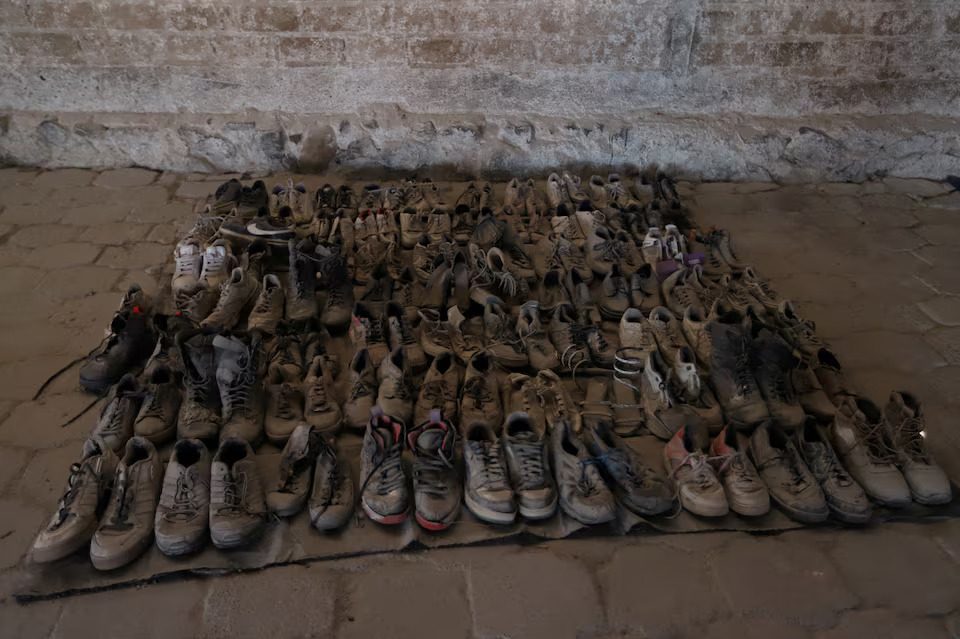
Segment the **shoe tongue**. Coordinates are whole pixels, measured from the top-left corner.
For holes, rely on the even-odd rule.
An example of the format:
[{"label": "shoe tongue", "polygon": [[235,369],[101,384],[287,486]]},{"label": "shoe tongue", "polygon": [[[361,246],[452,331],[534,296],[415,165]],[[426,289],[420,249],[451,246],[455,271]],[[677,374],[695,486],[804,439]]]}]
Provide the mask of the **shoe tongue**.
[{"label": "shoe tongue", "polygon": [[416,443],[419,452],[432,453],[441,448],[445,437],[444,430],[437,428],[432,428],[424,430],[417,438]]},{"label": "shoe tongue", "polygon": [[179,246],[179,254],[182,256],[197,255],[199,252],[199,248],[197,245],[190,243]]}]

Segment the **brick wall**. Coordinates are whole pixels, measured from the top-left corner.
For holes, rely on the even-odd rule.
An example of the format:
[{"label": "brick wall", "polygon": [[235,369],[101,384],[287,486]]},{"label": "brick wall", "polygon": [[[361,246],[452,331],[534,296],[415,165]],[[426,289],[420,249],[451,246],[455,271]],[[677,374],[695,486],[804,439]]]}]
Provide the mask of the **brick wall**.
[{"label": "brick wall", "polygon": [[49,165],[133,164],[180,170],[219,170],[380,166],[404,171],[432,165],[462,173],[542,170],[551,164],[624,165],[659,162],[700,177],[861,179],[875,173],[905,174],[951,170],[956,163],[960,43],[960,4],[947,0],[856,1],[792,0],[474,0],[316,0],[3,0],[0,7],[0,152],[8,161]]}]

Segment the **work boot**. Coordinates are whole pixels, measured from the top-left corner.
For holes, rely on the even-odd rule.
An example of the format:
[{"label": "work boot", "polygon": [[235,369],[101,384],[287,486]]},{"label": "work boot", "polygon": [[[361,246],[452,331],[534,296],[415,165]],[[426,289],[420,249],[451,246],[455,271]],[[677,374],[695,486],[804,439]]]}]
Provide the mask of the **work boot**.
[{"label": "work boot", "polygon": [[219,330],[230,330],[238,324],[246,309],[252,307],[256,300],[259,293],[260,285],[257,280],[253,278],[251,273],[237,267],[232,272],[231,276],[222,286],[219,299],[216,307],[212,313],[200,323],[201,327]]},{"label": "work boot", "polygon": [[805,414],[799,402],[792,383],[792,372],[799,363],[788,345],[778,336],[766,329],[760,329],[750,344],[751,367],[761,393],[766,402],[769,413],[777,425],[786,430],[791,431],[801,426],[805,420]]},{"label": "work boot", "polygon": [[371,418],[368,424],[361,451],[361,504],[365,513],[374,522],[385,525],[401,524],[408,517],[409,497],[407,483],[402,464],[402,454],[404,443],[404,426],[403,422],[378,412]]},{"label": "work boot", "polygon": [[153,525],[157,548],[167,556],[180,556],[199,551],[205,543],[208,536],[211,466],[211,456],[202,442],[195,439],[184,439],[176,443],[166,468]]},{"label": "work boot", "polygon": [[303,383],[305,402],[303,413],[304,420],[316,429],[321,434],[328,437],[336,435],[340,430],[343,419],[340,407],[332,400],[331,395],[334,384],[334,368],[330,359],[324,355],[317,355],[313,359]]},{"label": "work boot", "polygon": [[153,522],[161,489],[163,467],[154,445],[142,437],[133,437],[126,444],[124,454],[116,468],[111,496],[90,545],[90,559],[97,570],[114,570],[131,562],[141,555],[150,545],[153,537]]},{"label": "work boot", "polygon": [[107,402],[94,428],[91,433],[91,437],[102,438],[103,442],[116,454],[121,454],[127,442],[134,434],[134,423],[139,413],[142,404],[143,392],[134,377],[128,374],[123,377],[111,391],[107,398]]},{"label": "work boot", "polygon": [[450,327],[445,310],[424,309],[417,312],[420,318],[420,342],[423,352],[432,357],[436,357],[440,354],[452,350],[452,345],[450,335]]},{"label": "work boot", "polygon": [[215,351],[213,344],[214,335],[208,335],[196,330],[177,333],[175,340],[184,369],[183,383],[185,390],[177,421],[177,439],[215,440],[222,423],[220,398],[216,374]]},{"label": "work boot", "polygon": [[723,517],[729,513],[728,501],[723,487],[707,455],[702,452],[707,443],[705,428],[686,426],[677,431],[665,446],[663,454],[666,471],[677,485],[680,502],[683,508],[692,514],[704,517]]},{"label": "work boot", "polygon": [[335,530],[343,527],[354,514],[355,504],[355,494],[349,464],[339,458],[336,450],[325,438],[319,438],[319,450],[313,474],[313,483],[308,504],[309,514],[312,525],[319,531]]},{"label": "work boot", "polygon": [[279,478],[277,484],[265,493],[265,501],[267,508],[279,517],[290,517],[300,512],[306,503],[312,484],[312,475],[323,438],[320,433],[306,422],[300,421],[293,430],[282,451],[279,464]]},{"label": "work boot", "polygon": [[794,436],[797,449],[820,486],[830,511],[835,518],[846,523],[859,524],[867,523],[871,519],[872,508],[869,500],[861,487],[847,472],[841,464],[828,440],[828,435],[813,417],[807,419],[803,427],[797,430]]},{"label": "work boot", "polygon": [[552,474],[546,449],[545,430],[538,428],[527,414],[514,412],[508,416],[503,426],[502,444],[512,487],[515,493],[518,509],[521,516],[529,520],[538,520],[552,517],[556,510],[558,499],[556,485]]},{"label": "work boot", "polygon": [[216,377],[220,393],[223,425],[220,435],[221,442],[229,438],[239,438],[253,445],[258,445],[263,436],[264,409],[263,384],[258,371],[258,364],[260,347],[260,338],[255,333],[249,346],[245,344],[238,338],[219,335],[214,338],[213,343],[216,353],[217,368]]},{"label": "work boot", "polygon": [[261,536],[266,526],[266,509],[263,486],[249,442],[239,438],[227,437],[222,440],[213,460],[211,469],[209,523],[211,540],[217,549],[231,549],[249,545]]},{"label": "work boot", "polygon": [[431,411],[439,411],[444,419],[452,423],[458,423],[458,404],[457,399],[459,387],[459,369],[452,353],[445,350],[436,356],[430,366],[421,385],[415,407],[413,423],[423,423],[429,419]]},{"label": "work boot", "polygon": [[723,486],[730,509],[742,516],[750,517],[763,515],[769,512],[770,502],[769,493],[748,455],[749,440],[745,435],[727,425],[712,442],[711,453],[717,470],[717,474]]},{"label": "work boot", "polygon": [[301,380],[299,376],[289,376],[280,368],[271,368],[268,372],[266,388],[266,401],[264,419],[264,432],[270,442],[278,446],[282,445],[286,442],[303,418],[304,399]]},{"label": "work boot", "polygon": [[767,425],[760,425],[754,431],[750,438],[749,450],[751,458],[768,489],[772,498],[788,516],[803,523],[821,523],[829,517],[829,510],[819,483],[807,467],[794,444],[781,429]]},{"label": "work boot", "polygon": [[40,532],[34,542],[31,557],[32,561],[39,563],[53,562],[68,556],[89,543],[98,526],[98,515],[106,504],[119,460],[116,455],[100,437],[92,436],[84,443],[81,461],[71,465],[66,486],[53,516]]},{"label": "work boot", "polygon": [[354,309],[349,334],[351,343],[355,351],[367,350],[373,362],[377,367],[389,351],[382,318],[376,317],[370,307],[361,302],[356,302]]},{"label": "work boot", "polygon": [[952,497],[950,482],[943,471],[930,456],[925,443],[926,429],[925,418],[919,401],[913,394],[903,391],[893,391],[885,408],[884,415],[884,422],[889,438],[893,443],[898,455],[897,464],[910,488],[911,496],[917,503],[927,505],[936,505],[949,503]]},{"label": "work boot", "polygon": [[366,350],[358,350],[354,356],[348,370],[348,382],[346,398],[342,412],[347,426],[356,429],[365,428],[370,419],[371,412],[377,393],[377,380],[376,369],[371,358]]},{"label": "work boot", "polygon": [[550,341],[540,321],[537,302],[530,301],[521,306],[516,326],[516,333],[525,347],[527,356],[531,367],[537,370],[549,369],[554,370],[561,366],[556,351]]},{"label": "work boot", "polygon": [[379,388],[377,399],[377,406],[386,414],[407,424],[411,423],[413,415],[413,397],[409,379],[410,374],[409,367],[405,352],[402,348],[396,348],[385,358],[378,369]]},{"label": "work boot", "polygon": [[709,381],[727,419],[743,426],[761,423],[769,418],[769,412],[749,363],[749,352],[748,337],[750,333],[749,319],[743,320],[739,314],[731,312],[717,319],[709,321],[705,328],[708,339],[699,341],[696,348],[704,350],[705,365],[709,372]]},{"label": "work boot", "polygon": [[393,351],[398,348],[403,350],[410,366],[413,371],[422,371],[427,365],[427,358],[418,341],[414,338],[414,334],[403,308],[395,302],[388,302],[386,306],[386,313],[385,317],[388,329],[390,347]]},{"label": "work boot", "polygon": [[528,367],[529,359],[525,350],[524,345],[509,316],[504,312],[496,298],[491,298],[486,301],[484,312],[484,324],[487,350],[497,363],[506,368],[514,369]]},{"label": "work boot", "polygon": [[452,425],[437,413],[433,413],[429,419],[407,434],[407,444],[414,454],[413,471],[413,484],[416,519],[420,526],[428,530],[444,530],[457,520],[460,511],[461,487],[458,471],[454,464],[456,457],[456,432]]},{"label": "work boot", "polygon": [[550,437],[550,453],[551,465],[556,475],[561,508],[567,515],[586,525],[593,525],[612,521],[616,516],[616,508],[613,496],[604,482],[600,472],[569,422],[562,422],[553,426]]},{"label": "work boot", "polygon": [[140,410],[134,423],[133,430],[135,435],[145,438],[157,445],[164,442],[175,434],[177,427],[177,420],[182,400],[182,394],[172,371],[165,367],[158,367],[152,373],[144,387],[145,392]]},{"label": "work boot", "polygon": [[463,447],[464,465],[464,501],[472,514],[483,521],[495,524],[511,524],[517,515],[517,507],[509,481],[509,477],[505,455],[502,444],[492,429],[480,423],[467,426]]},{"label": "work boot", "polygon": [[503,417],[501,405],[501,399],[498,391],[492,355],[485,351],[479,351],[471,357],[467,365],[466,373],[460,401],[460,424],[467,424],[481,423],[496,431],[500,427]]},{"label": "work boot", "polygon": [[655,270],[651,265],[646,264],[639,267],[630,279],[630,297],[632,306],[647,314],[655,308],[664,304],[659,284]]},{"label": "work boot", "polygon": [[[111,385],[115,384],[127,373],[136,369],[147,360],[154,348],[156,340],[148,314],[148,308],[132,302],[137,299],[146,299],[137,286],[133,285],[127,295],[120,311],[116,313],[111,322],[110,333],[105,345],[97,352],[87,357],[79,371],[80,383],[86,391],[101,394],[105,392]],[[130,305],[125,300],[131,300]]]}]

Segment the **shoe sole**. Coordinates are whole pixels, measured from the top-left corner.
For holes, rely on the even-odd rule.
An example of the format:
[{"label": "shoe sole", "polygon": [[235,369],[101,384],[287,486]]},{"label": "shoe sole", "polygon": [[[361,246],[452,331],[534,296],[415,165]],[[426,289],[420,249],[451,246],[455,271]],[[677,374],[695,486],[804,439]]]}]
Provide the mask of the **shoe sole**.
[{"label": "shoe sole", "polygon": [[825,508],[822,513],[811,513],[796,510],[785,505],[771,495],[771,498],[784,513],[789,517],[801,523],[808,524],[812,524],[823,523],[829,518],[830,512],[829,508]]},{"label": "shoe sole", "polygon": [[557,510],[558,500],[558,496],[555,496],[554,500],[547,506],[539,508],[533,508],[525,507],[522,505],[519,506],[519,512],[522,517],[528,520],[542,520],[553,516]]},{"label": "shoe sole", "polygon": [[439,521],[432,521],[426,519],[418,513],[415,514],[416,521],[424,529],[432,531],[440,531],[449,528],[456,520],[459,515],[459,506],[450,516],[447,520]]},{"label": "shoe sole", "polygon": [[831,508],[830,513],[835,519],[845,524],[860,525],[866,524],[870,522],[872,518],[872,510],[869,510],[865,513],[851,514],[853,513],[844,513]]},{"label": "shoe sole", "polygon": [[471,498],[470,494],[465,494],[464,499],[468,509],[475,517],[487,523],[503,525],[511,524],[516,520],[517,510],[510,513],[505,513],[492,510],[483,506]]},{"label": "shoe sole", "polygon": [[365,501],[361,500],[361,504],[365,513],[370,520],[382,525],[394,525],[403,523],[407,519],[409,514],[406,510],[401,513],[393,515],[382,515],[374,511],[367,505]]},{"label": "shoe sole", "polygon": [[681,504],[683,509],[694,515],[713,518],[726,516],[730,511],[729,507],[726,503],[722,508],[718,506],[714,509],[694,506],[690,506],[681,494]]},{"label": "shoe sole", "polygon": [[931,506],[942,505],[950,503],[952,499],[952,493],[947,493],[942,495],[927,497],[911,492],[912,500],[918,504]]},{"label": "shoe sole", "polygon": [[739,515],[745,517],[758,517],[766,514],[770,511],[769,500],[766,504],[760,505],[752,505],[736,503],[728,500],[730,510]]}]

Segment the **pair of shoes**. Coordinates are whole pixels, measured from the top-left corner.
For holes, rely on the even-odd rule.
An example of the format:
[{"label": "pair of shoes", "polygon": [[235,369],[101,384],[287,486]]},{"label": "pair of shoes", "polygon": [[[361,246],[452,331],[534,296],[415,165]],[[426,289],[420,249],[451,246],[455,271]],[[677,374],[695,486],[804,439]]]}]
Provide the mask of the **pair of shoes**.
[{"label": "pair of shoes", "polygon": [[90,435],[101,441],[116,454],[120,454],[130,439],[135,436],[144,438],[155,444],[160,444],[173,436],[176,430],[182,395],[174,373],[164,366],[157,366],[142,385],[130,374],[125,375],[111,390],[107,397],[107,401]]},{"label": "pair of shoes", "polygon": [[178,244],[174,252],[175,270],[171,280],[171,289],[175,297],[179,294],[195,290],[201,287],[209,289],[217,289],[228,277],[237,263],[229,243],[224,239],[220,238],[213,241],[203,248],[196,239],[188,237]]}]

